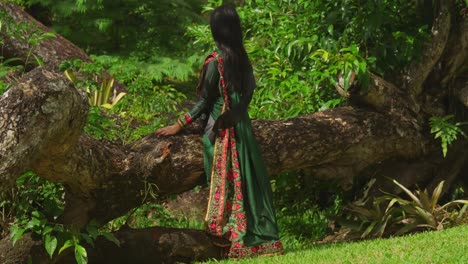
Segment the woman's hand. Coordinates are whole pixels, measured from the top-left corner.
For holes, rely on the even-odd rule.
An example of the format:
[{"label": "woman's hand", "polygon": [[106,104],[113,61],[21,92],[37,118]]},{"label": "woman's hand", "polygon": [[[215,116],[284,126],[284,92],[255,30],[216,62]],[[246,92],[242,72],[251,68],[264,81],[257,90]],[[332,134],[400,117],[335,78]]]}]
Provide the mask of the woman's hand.
[{"label": "woman's hand", "polygon": [[158,129],[155,133],[158,135],[168,136],[177,134],[182,128],[177,122],[175,124]]}]

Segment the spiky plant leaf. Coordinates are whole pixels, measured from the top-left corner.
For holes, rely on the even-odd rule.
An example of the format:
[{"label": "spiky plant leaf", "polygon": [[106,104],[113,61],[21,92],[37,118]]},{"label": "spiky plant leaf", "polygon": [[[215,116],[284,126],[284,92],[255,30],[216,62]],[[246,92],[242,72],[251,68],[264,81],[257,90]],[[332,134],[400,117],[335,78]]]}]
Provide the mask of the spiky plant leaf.
[{"label": "spiky plant leaf", "polygon": [[418,191],[416,192],[418,195],[422,205],[423,205],[422,208],[427,211],[432,213],[434,211],[432,206],[431,206],[432,204],[428,194],[427,190],[423,190],[425,191]]},{"label": "spiky plant leaf", "polygon": [[349,210],[353,211],[367,218],[372,218],[373,215],[371,211],[368,209],[361,207],[356,206],[352,204],[349,205]]},{"label": "spiky plant leaf", "polygon": [[444,183],[444,181],[441,181],[438,185],[434,190],[431,199],[431,208],[434,208],[432,209],[433,211],[436,207],[443,189]]},{"label": "spiky plant leaf", "polygon": [[413,223],[410,223],[405,225],[394,234],[397,236],[404,234],[412,230],[417,227],[417,224]]},{"label": "spiky plant leaf", "polygon": [[102,91],[103,93],[103,97],[101,105],[109,102],[110,95],[113,87],[114,81],[114,79],[110,79],[108,82],[104,77],[102,85],[103,88]]},{"label": "spiky plant leaf", "polygon": [[441,205],[441,209],[443,209],[452,205],[459,204],[466,204],[464,205],[468,204],[468,200],[455,200],[450,202],[449,202],[445,204],[442,207]]},{"label": "spiky plant leaf", "polygon": [[462,208],[458,213],[457,219],[460,220],[462,218],[466,211],[468,207],[468,204],[465,204]]},{"label": "spiky plant leaf", "polygon": [[366,229],[361,236],[361,238],[365,238],[373,229],[377,223],[375,220],[374,222],[370,223],[370,224]]},{"label": "spiky plant leaf", "polygon": [[407,193],[409,197],[421,207],[423,207],[422,203],[421,202],[412,192],[397,181],[395,180],[392,181],[398,186],[406,193]]},{"label": "spiky plant leaf", "polygon": [[418,206],[415,206],[414,209],[416,210],[416,214],[426,223],[433,228],[436,229],[436,221],[434,217],[434,215],[429,212]]},{"label": "spiky plant leaf", "polygon": [[385,213],[389,213],[389,212],[392,208],[394,205],[394,204],[398,202],[398,199],[394,198],[392,198],[387,206],[386,211],[385,209]]},{"label": "spiky plant leaf", "polygon": [[66,71],[65,69],[65,74],[68,79],[74,84],[77,82],[77,79],[74,73],[69,69],[67,69]]}]

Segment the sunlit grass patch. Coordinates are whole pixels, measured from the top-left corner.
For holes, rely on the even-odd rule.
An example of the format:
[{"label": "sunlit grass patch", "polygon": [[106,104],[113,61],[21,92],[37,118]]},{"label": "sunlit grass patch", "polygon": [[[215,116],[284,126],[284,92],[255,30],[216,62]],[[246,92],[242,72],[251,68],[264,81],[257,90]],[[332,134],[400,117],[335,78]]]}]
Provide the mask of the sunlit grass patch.
[{"label": "sunlit grass patch", "polygon": [[271,257],[261,257],[237,261],[233,260],[217,261],[211,261],[206,263],[240,263],[258,264],[263,263],[267,264],[278,263],[373,263],[458,263],[467,263],[468,259],[468,225],[464,225],[437,232],[426,232],[400,237],[395,237],[387,239],[379,239],[348,243],[343,243],[319,245],[315,245],[306,250],[290,251],[283,255]]}]

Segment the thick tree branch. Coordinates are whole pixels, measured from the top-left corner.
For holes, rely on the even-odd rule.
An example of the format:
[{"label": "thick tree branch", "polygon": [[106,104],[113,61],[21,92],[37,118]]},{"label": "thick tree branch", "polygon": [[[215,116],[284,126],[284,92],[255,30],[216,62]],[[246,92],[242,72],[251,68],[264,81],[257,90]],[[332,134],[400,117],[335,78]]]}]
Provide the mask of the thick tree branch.
[{"label": "thick tree branch", "polygon": [[432,36],[431,40],[427,42],[423,52],[422,57],[419,61],[413,63],[409,68],[407,72],[403,77],[403,86],[413,98],[417,98],[423,88],[423,84],[441,57],[444,51],[450,34],[452,22],[453,14],[452,15],[454,2],[453,0],[439,0],[438,3],[439,8],[437,12],[435,20],[432,27]]},{"label": "thick tree branch", "polygon": [[468,75],[468,15],[464,15],[466,16],[458,18],[462,21],[452,28],[452,33],[448,43],[452,43],[447,47],[446,51],[442,59],[443,71],[439,74],[442,76],[441,81],[441,87],[448,87],[454,79],[459,77],[466,78]]},{"label": "thick tree branch", "polygon": [[[60,35],[56,33],[56,37],[46,39],[41,42],[32,50],[33,54],[42,59],[45,65],[53,65],[57,69],[61,62],[65,60],[70,60],[76,58],[86,61],[91,61],[87,55],[82,50]],[[2,2],[0,2],[0,9],[3,9],[10,17],[13,21],[8,22],[19,23],[24,22],[32,24],[36,28],[44,32],[50,32],[52,31],[35,19],[19,7],[15,5]],[[14,57],[25,59],[31,47],[29,42],[14,38],[9,38],[5,36],[5,32],[0,32],[4,37],[3,51],[5,57],[13,58]]]},{"label": "thick tree branch", "polygon": [[[124,213],[141,202],[145,189],[145,182],[155,183],[160,194],[175,194],[187,191],[203,181],[201,135],[188,133],[178,136],[163,138],[151,135],[126,148],[102,144],[86,136],[77,137],[81,134],[87,104],[75,89],[71,89],[69,84],[62,75],[55,74],[43,69],[37,69],[25,76],[25,81],[12,88],[1,99],[1,112],[8,114],[0,116],[2,126],[1,151],[2,187],[6,187],[23,171],[32,169],[46,179],[64,183],[67,189],[67,213],[64,217],[65,222],[83,225],[93,217],[101,221],[107,221]],[[355,174],[369,165],[391,157],[413,158],[424,153],[429,143],[421,133],[415,129],[412,123],[394,119],[390,116],[374,112],[345,107],[287,120],[269,121],[258,120],[253,123],[269,172],[273,174],[287,171],[333,164],[336,169],[334,176],[346,183],[350,182]]]},{"label": "thick tree branch", "polygon": [[[0,189],[10,187],[18,175],[27,170],[33,170],[46,179],[63,183],[66,189],[66,210],[61,222],[81,226],[93,218],[105,222],[123,214],[133,207],[140,205],[149,186],[157,186],[156,192],[163,195],[182,193],[204,182],[201,135],[189,129],[174,137],[159,137],[153,134],[129,146],[119,146],[103,143],[82,134],[86,116],[87,100],[55,69],[62,60],[76,58],[89,59],[82,51],[60,36],[43,41],[33,52],[45,62],[46,67],[33,69],[5,94],[0,99]],[[461,42],[460,47],[467,48],[466,19],[459,29],[461,33],[457,39],[450,29],[453,20],[450,11],[454,0],[440,1],[441,10],[433,28],[433,38],[426,51],[421,62],[411,67],[405,85],[411,96],[407,98],[406,91],[373,74],[370,89],[350,95],[350,99],[356,99],[359,107],[344,107],[290,119],[273,121],[259,120],[253,121],[254,132],[259,142],[269,172],[272,176],[285,171],[307,169],[312,177],[335,180],[348,189],[354,177],[370,166],[394,159],[414,160],[436,149],[419,113],[419,104],[412,100],[420,95],[424,83],[443,53],[456,55],[456,49],[446,49],[447,41]],[[142,230],[123,230],[117,234],[125,244],[121,253],[131,252],[138,254],[140,248],[153,259],[164,252],[170,252],[172,260],[185,261],[199,255],[200,259],[220,254],[203,232],[154,228]],[[451,60],[442,61],[454,79],[445,78],[448,87],[466,68],[466,51],[462,60],[453,55]],[[47,29],[16,6],[0,3],[0,8],[6,11],[17,21],[30,21],[47,32]],[[10,57],[25,57],[29,49],[26,43],[15,39],[6,39],[6,50]],[[97,249],[97,256],[122,256],[103,246]],[[457,169],[450,173],[455,178],[466,159],[457,159]],[[160,248],[153,252],[156,243]]]},{"label": "thick tree branch", "polygon": [[[75,211],[69,218],[76,222],[86,223],[91,215],[101,221],[106,221],[124,213],[141,202],[145,189],[144,181],[154,183],[159,194],[177,194],[191,189],[204,180],[201,149],[201,135],[185,134],[184,135],[164,138],[151,135],[139,141],[125,152],[110,148],[84,137],[74,150],[58,159],[49,159],[46,163],[52,166],[39,169],[41,176],[65,183],[73,194],[82,199],[82,206],[71,206]],[[258,120],[254,122],[255,132],[261,145],[269,172],[273,175],[285,171],[314,167],[319,168],[334,168],[334,173],[321,173],[317,172],[318,176],[333,178],[348,186],[356,174],[367,166],[392,157],[416,158],[426,152],[430,143],[411,123],[405,124],[381,114],[348,108],[341,108],[287,120],[271,121]],[[80,168],[72,171],[68,168]],[[36,164],[45,164],[41,161]]]},{"label": "thick tree branch", "polygon": [[82,131],[86,118],[87,103],[77,91],[71,88],[71,84],[59,75],[48,70],[43,68],[33,70],[22,78],[20,83],[7,91],[0,99],[0,178],[1,184],[0,189],[4,190],[12,185],[17,176],[23,172],[34,167],[36,163],[46,158],[54,159],[66,153],[75,146]]},{"label": "thick tree branch", "polygon": [[[9,129],[14,133],[20,130],[19,138],[25,142],[30,139],[24,135],[49,135],[47,131],[61,131],[49,136],[40,136],[41,143],[33,144],[27,151],[28,162],[21,163],[16,168],[2,160],[2,169],[10,172],[3,177],[11,183],[20,172],[31,169],[46,179],[64,183],[67,191],[66,212],[62,221],[82,226],[92,218],[104,222],[121,215],[142,202],[146,188],[145,183],[155,184],[159,194],[177,194],[188,190],[204,181],[201,148],[201,135],[187,132],[180,136],[162,138],[151,135],[128,147],[121,147],[103,144],[84,135],[78,138],[82,131],[86,109],[84,101],[65,79],[63,75],[50,72],[41,75],[38,68],[29,74],[38,78],[31,87],[46,94],[54,90],[77,95],[68,100],[37,96],[28,99],[29,111],[23,113],[22,127]],[[369,165],[393,157],[413,158],[425,152],[429,143],[412,118],[402,118],[403,114],[395,115],[393,110],[401,108],[398,100],[401,96],[395,87],[376,77],[372,88],[367,94],[369,98],[377,98],[375,106],[381,113],[348,107],[331,110],[287,120],[269,121],[255,121],[253,125],[270,173],[275,174],[285,171],[316,167],[318,175],[335,177],[347,187],[358,172]],[[47,39],[35,52],[49,63],[56,63],[65,58],[85,56],[78,48],[68,48],[69,41],[58,39]],[[48,109],[49,103],[55,107],[50,116],[40,116],[44,124],[26,120],[37,109]],[[24,19],[38,23],[23,12],[6,4],[0,5],[16,19]],[[22,82],[10,90],[11,94],[22,93],[31,84]],[[8,113],[16,98],[6,96],[3,113]],[[17,147],[6,148],[1,155],[13,157],[12,153]],[[15,50],[22,51],[21,44],[11,42]],[[54,80],[40,79],[42,75],[53,76]],[[52,83],[63,83],[58,89]],[[78,107],[76,111],[66,110],[74,107]],[[329,167],[334,167],[331,175]],[[385,93],[390,94],[380,98]]]}]

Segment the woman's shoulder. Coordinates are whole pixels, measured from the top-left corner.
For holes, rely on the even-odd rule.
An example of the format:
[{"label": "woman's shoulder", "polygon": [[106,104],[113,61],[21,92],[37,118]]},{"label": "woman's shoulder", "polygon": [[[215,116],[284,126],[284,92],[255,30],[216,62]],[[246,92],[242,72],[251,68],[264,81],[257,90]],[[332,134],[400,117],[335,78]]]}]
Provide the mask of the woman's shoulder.
[{"label": "woman's shoulder", "polygon": [[215,54],[210,54],[205,60],[204,64],[204,68],[207,74],[207,75],[215,77],[218,73],[218,59],[213,55]]},{"label": "woman's shoulder", "polygon": [[204,66],[211,67],[217,67],[218,63],[218,62],[221,58],[222,61],[222,58],[219,51],[214,51],[207,55],[204,62]]},{"label": "woman's shoulder", "polygon": [[211,52],[206,56],[206,60],[211,60],[215,59],[217,60],[222,59],[222,52],[219,50],[215,50]]}]

